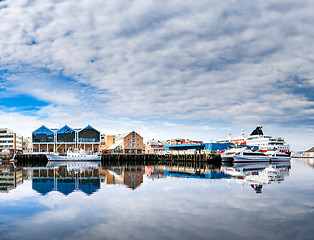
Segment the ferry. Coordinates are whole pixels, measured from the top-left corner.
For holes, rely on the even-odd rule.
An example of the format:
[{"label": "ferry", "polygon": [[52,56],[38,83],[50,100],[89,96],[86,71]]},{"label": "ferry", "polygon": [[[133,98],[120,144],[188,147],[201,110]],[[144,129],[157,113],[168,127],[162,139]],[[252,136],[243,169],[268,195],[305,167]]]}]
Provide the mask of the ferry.
[{"label": "ferry", "polygon": [[235,154],[240,152],[248,148],[239,145],[235,145],[233,146],[232,146],[226,150],[226,151],[221,154],[222,161],[227,162],[232,162],[234,161],[233,157]]},{"label": "ferry", "polygon": [[243,150],[238,152],[233,155],[233,163],[249,163],[268,162],[290,162],[291,158],[289,154],[284,153],[277,151],[262,152],[260,151],[253,151],[249,149],[245,149]]},{"label": "ferry", "polygon": [[279,150],[277,151],[284,152],[290,154],[290,145],[286,144],[284,139],[280,137],[275,137],[264,135],[263,131],[262,130],[262,126],[258,126],[255,130],[253,130],[251,134],[247,138],[246,140],[246,144],[252,146],[258,146],[260,151],[261,150],[267,152],[265,151]]},{"label": "ferry", "polygon": [[83,149],[79,150],[77,149],[71,150],[73,149],[69,149],[67,152],[66,156],[61,156],[57,154],[46,154],[48,161],[100,161],[101,159],[101,155],[99,155],[87,154]]},{"label": "ferry", "polygon": [[287,162],[291,160],[290,154],[281,152],[277,150],[275,151],[268,151],[264,153],[270,157],[270,161],[277,162]]},{"label": "ferry", "polygon": [[271,157],[262,152],[257,151],[253,151],[249,149],[245,149],[233,155],[233,163],[247,163],[251,162],[253,163],[260,162],[270,162]]},{"label": "ferry", "polygon": [[278,151],[290,154],[290,146],[286,143],[284,139],[280,137],[275,137],[269,136],[264,134],[262,130],[262,126],[259,126],[254,129],[250,135],[246,137],[244,133],[244,130],[242,130],[241,136],[236,137],[232,137],[230,129],[229,135],[226,139],[218,140],[215,142],[221,143],[225,143],[229,142],[240,145],[256,146],[261,150],[265,152],[269,151],[278,150]]}]

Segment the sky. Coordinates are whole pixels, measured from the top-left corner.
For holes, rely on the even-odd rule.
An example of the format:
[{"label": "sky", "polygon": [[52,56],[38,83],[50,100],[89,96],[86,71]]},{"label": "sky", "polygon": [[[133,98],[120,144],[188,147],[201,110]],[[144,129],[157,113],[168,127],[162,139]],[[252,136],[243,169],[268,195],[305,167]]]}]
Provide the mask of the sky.
[{"label": "sky", "polygon": [[212,0],[208,1],[166,0],[12,0],[0,2],[0,127],[7,127],[26,136],[44,124],[51,128],[59,128],[66,124],[74,128],[84,127],[89,124],[105,134],[111,134],[136,131],[146,139],[184,138],[207,141],[227,138],[230,128],[235,137],[244,129],[247,135],[257,126],[263,126],[264,134],[284,138],[293,151],[305,150],[314,146],[314,14],[314,2],[309,0],[266,0],[262,1],[240,0]]}]

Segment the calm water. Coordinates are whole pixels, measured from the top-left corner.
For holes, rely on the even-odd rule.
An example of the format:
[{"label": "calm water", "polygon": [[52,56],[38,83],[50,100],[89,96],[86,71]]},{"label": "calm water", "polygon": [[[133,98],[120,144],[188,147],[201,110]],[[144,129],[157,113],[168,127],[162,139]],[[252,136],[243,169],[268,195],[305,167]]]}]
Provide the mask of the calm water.
[{"label": "calm water", "polygon": [[292,159],[291,164],[283,164],[275,166],[250,165],[242,166],[173,166],[162,164],[155,166],[102,166],[85,164],[62,166],[56,164],[45,167],[35,167],[20,169],[10,164],[1,164],[0,221],[0,239],[225,239],[314,239],[314,160]]}]

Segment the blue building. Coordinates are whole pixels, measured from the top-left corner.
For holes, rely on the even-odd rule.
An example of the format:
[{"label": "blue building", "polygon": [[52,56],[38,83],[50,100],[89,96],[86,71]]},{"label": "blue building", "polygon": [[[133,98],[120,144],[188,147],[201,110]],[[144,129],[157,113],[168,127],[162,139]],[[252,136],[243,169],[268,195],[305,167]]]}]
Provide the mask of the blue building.
[{"label": "blue building", "polygon": [[195,151],[198,153],[203,150],[207,150],[213,152],[223,151],[227,149],[230,146],[235,144],[231,143],[189,143],[187,144],[168,145],[163,146],[165,147],[165,151]]},{"label": "blue building", "polygon": [[53,152],[66,153],[68,149],[73,148],[79,148],[89,152],[98,152],[100,145],[100,132],[94,128],[89,125],[82,129],[73,129],[66,125],[59,129],[50,129],[43,125],[43,126],[32,132],[32,144],[33,152]]}]

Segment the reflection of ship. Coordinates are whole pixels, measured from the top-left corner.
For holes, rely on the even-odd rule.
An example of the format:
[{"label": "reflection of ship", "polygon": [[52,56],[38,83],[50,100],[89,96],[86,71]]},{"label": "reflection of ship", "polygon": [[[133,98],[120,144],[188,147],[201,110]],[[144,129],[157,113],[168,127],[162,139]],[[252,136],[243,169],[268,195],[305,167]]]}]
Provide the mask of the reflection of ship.
[{"label": "reflection of ship", "polygon": [[47,167],[48,168],[52,168],[56,167],[65,166],[67,167],[67,171],[69,172],[73,171],[78,172],[83,172],[89,169],[91,169],[98,168],[100,165],[100,161],[65,161],[54,161],[52,162],[48,162]]},{"label": "reflection of ship", "polygon": [[13,189],[17,187],[19,185],[23,183],[23,179],[22,170],[20,169],[16,169],[13,163],[3,163],[1,164],[0,165],[0,192],[8,192]]},{"label": "reflection of ship", "polygon": [[99,155],[88,154],[83,150],[73,149],[75,150],[69,149],[66,156],[62,156],[55,154],[46,154],[47,157],[49,161],[99,161],[101,160],[101,156]]},{"label": "reflection of ship", "polygon": [[87,162],[83,162],[82,164],[74,163],[77,165],[73,165],[65,163],[56,163],[50,164],[50,166],[46,168],[32,169],[27,170],[31,171],[32,179],[32,188],[40,193],[44,195],[52,191],[58,191],[66,195],[78,190],[90,195],[97,191],[100,187],[100,178],[99,169],[98,165]]},{"label": "reflection of ship", "polygon": [[271,163],[273,164],[265,163],[243,163],[235,164],[231,167],[222,166],[221,170],[234,179],[240,179],[249,184],[255,189],[257,193],[261,193],[262,186],[266,184],[270,184],[272,182],[282,182],[289,173],[290,166],[290,162],[283,162],[281,163]]}]

